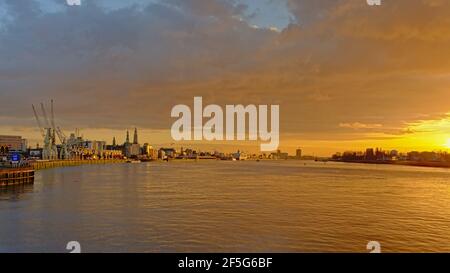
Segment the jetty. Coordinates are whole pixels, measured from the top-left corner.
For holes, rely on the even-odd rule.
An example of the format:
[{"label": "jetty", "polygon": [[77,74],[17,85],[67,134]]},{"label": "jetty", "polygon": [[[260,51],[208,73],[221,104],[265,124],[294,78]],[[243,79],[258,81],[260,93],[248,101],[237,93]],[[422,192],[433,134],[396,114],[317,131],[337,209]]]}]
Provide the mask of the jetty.
[{"label": "jetty", "polygon": [[17,185],[30,184],[34,183],[34,177],[35,171],[33,168],[29,167],[27,168],[4,168],[0,169],[0,187],[4,187],[8,186]]}]

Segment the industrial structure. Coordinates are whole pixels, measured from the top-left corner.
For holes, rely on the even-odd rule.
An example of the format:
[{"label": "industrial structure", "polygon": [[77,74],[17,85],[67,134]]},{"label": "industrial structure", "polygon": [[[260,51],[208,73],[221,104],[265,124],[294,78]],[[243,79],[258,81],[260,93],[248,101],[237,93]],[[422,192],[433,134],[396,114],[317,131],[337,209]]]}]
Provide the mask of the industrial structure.
[{"label": "industrial structure", "polygon": [[[67,137],[61,128],[55,124],[55,117],[53,100],[51,100],[50,113],[50,118],[48,115],[45,107],[43,103],[40,104],[41,115],[40,116],[34,105],[32,105],[33,112],[43,140],[43,145],[41,158],[44,160],[67,160],[90,159],[104,159],[121,157],[123,153],[116,151],[112,151],[106,150],[106,143],[103,141],[93,141],[85,140],[80,136],[78,128],[72,133]],[[59,144],[57,144],[57,140],[59,140]]]}]

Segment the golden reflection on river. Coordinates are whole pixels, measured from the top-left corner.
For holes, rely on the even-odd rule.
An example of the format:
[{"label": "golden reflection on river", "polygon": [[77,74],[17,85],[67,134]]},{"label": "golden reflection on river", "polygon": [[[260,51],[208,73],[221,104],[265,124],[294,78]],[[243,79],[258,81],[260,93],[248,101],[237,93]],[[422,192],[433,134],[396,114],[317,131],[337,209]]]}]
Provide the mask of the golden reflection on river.
[{"label": "golden reflection on river", "polygon": [[0,191],[0,252],[65,252],[66,243],[74,240],[80,242],[84,252],[308,252],[367,252],[366,245],[369,241],[379,241],[383,252],[413,252],[450,251],[450,170],[446,169],[401,166],[306,162],[302,161],[279,161],[243,162],[206,161],[202,162],[162,162],[135,164],[89,165],[39,171],[34,185],[20,191]]}]

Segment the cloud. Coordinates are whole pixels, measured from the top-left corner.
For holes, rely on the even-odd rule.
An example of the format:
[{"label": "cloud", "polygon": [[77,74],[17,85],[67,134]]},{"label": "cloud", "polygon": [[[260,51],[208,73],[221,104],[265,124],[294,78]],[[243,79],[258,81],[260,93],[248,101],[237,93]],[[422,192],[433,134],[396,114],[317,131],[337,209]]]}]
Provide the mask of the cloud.
[{"label": "cloud", "polygon": [[[114,4],[114,8],[107,8],[97,1],[84,1],[81,7],[56,9],[47,12],[34,0],[3,0],[9,18],[0,31],[0,114],[3,118],[3,126],[33,126],[31,104],[54,99],[59,123],[65,128],[109,128],[113,130],[135,126],[148,129],[167,129],[171,127],[170,110],[175,104],[191,104],[193,96],[203,96],[206,104],[281,104],[281,134],[299,133],[335,137],[347,129],[374,129],[401,128],[404,123],[416,119],[416,113],[434,114],[449,111],[450,59],[450,22],[447,18],[450,13],[450,1],[408,0],[384,1],[383,5],[375,8],[367,6],[364,0],[289,0],[286,5],[290,24],[285,29],[276,24],[279,31],[271,31],[268,27],[253,28],[250,14],[255,10],[247,1],[221,0],[202,1],[186,0],[150,1],[140,5]],[[270,24],[259,15],[258,23]]]},{"label": "cloud", "polygon": [[381,128],[384,126],[381,124],[367,124],[358,122],[355,122],[351,123],[341,123],[340,122],[339,127],[343,128],[358,129],[376,129]]}]

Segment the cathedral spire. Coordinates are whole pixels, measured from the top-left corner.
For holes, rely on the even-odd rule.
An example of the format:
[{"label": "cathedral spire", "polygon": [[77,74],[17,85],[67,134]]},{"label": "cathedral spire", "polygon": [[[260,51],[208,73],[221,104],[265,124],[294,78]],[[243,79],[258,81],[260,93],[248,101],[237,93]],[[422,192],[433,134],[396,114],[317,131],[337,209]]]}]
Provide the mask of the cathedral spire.
[{"label": "cathedral spire", "polygon": [[112,146],[115,147],[116,145],[116,139],[117,138],[113,137]]},{"label": "cathedral spire", "polygon": [[130,143],[129,132],[127,129],[126,140],[125,144],[126,142],[126,144]]},{"label": "cathedral spire", "polygon": [[138,137],[137,128],[135,128],[134,133],[133,144],[138,144]]}]

